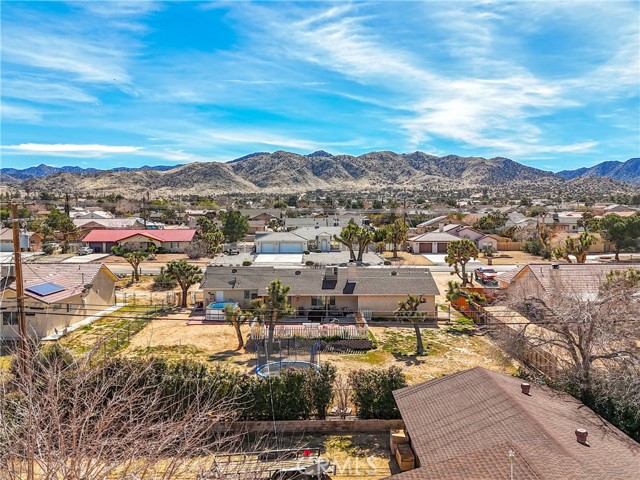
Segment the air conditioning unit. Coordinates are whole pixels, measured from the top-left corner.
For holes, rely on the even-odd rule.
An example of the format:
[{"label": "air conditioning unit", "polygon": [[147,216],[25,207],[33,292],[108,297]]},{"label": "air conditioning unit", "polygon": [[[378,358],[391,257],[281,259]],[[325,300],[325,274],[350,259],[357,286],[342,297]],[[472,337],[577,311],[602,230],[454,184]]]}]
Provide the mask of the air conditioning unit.
[{"label": "air conditioning unit", "polygon": [[16,266],[7,264],[5,265],[1,265],[0,268],[0,277],[2,278],[11,277],[15,277],[15,267]]}]

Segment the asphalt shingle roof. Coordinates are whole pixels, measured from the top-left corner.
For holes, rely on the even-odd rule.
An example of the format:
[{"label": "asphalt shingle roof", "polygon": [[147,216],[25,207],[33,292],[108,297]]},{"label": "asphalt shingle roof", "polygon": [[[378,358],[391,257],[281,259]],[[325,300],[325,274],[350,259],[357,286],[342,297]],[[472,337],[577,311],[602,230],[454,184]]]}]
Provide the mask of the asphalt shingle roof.
[{"label": "asphalt shingle roof", "polygon": [[221,267],[209,266],[206,271],[200,287],[205,290],[226,290],[233,288],[240,290],[256,290],[263,293],[272,280],[280,279],[283,284],[291,287],[290,295],[299,295],[440,295],[429,269],[417,267],[407,268],[381,267],[357,267],[357,278],[348,278],[347,267],[337,267],[338,273],[336,280],[325,280],[325,268],[285,268],[248,266],[250,267]]},{"label": "asphalt shingle roof", "polygon": [[162,242],[188,242],[192,240],[196,232],[196,229],[168,229],[146,230],[114,229],[115,230],[104,229],[91,230],[83,239],[83,242],[117,242],[136,235],[140,235]]},{"label": "asphalt shingle roof", "polygon": [[[64,288],[62,291],[44,296],[25,290],[25,296],[48,304],[53,304],[82,293],[86,284],[91,284],[101,269],[104,269],[115,281],[116,277],[105,265],[88,263],[84,264],[46,263],[39,264],[31,263],[24,263],[22,270],[25,289],[34,286],[49,282],[54,283]],[[6,288],[15,291],[15,278],[11,278]]]},{"label": "asphalt shingle roof", "polygon": [[551,264],[528,264],[508,272],[498,275],[497,280],[511,284],[523,271],[529,271],[547,293],[552,293],[561,288],[565,289],[570,288],[572,292],[583,294],[597,294],[601,285],[606,279],[607,274],[613,270],[623,270],[631,268],[640,269],[640,264],[563,264],[558,264],[558,269],[553,269]]},{"label": "asphalt shingle roof", "polygon": [[[463,478],[484,479],[509,478],[508,451],[514,451],[514,477],[521,480],[556,479],[637,479],[640,456],[640,445],[569,395],[533,383],[529,396],[521,393],[520,379],[478,367],[414,386],[395,391],[394,395],[419,462],[419,468],[390,477],[396,479],[458,479]],[[577,428],[587,428],[589,447],[578,443],[575,434]]]},{"label": "asphalt shingle roof", "polygon": [[450,242],[460,240],[462,239],[446,232],[433,231],[435,232],[431,232],[425,233],[409,239],[409,241],[414,242]]}]

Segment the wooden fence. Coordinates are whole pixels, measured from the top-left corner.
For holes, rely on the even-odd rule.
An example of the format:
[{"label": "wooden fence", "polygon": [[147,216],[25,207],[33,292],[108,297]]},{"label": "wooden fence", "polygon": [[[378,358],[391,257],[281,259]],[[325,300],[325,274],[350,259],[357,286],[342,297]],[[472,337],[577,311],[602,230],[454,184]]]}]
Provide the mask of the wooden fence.
[{"label": "wooden fence", "polygon": [[383,432],[405,428],[403,420],[382,420],[372,419],[366,420],[356,419],[350,420],[336,419],[334,420],[308,420],[270,421],[252,421],[216,424],[214,428],[217,431],[228,431],[252,433],[259,433],[271,431],[293,433],[326,433],[341,432],[360,433]]}]

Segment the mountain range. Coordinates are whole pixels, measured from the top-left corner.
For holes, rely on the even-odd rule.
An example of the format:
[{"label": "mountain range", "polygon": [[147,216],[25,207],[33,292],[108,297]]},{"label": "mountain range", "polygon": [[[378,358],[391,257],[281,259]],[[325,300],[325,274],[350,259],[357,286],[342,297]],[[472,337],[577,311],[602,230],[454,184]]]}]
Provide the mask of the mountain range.
[{"label": "mountain range", "polygon": [[[268,193],[309,191],[318,189],[329,190],[377,190],[385,188],[428,189],[443,191],[466,189],[487,189],[495,192],[506,187],[527,195],[554,191],[565,193],[629,192],[635,190],[631,185],[615,182],[619,180],[640,184],[639,159],[635,158],[624,162],[608,162],[586,169],[554,173],[526,166],[506,158],[463,157],[452,155],[440,157],[420,152],[402,154],[386,151],[370,152],[359,156],[333,155],[321,150],[305,156],[285,151],[253,153],[227,163],[213,162],[201,162],[182,165],[100,170],[91,168],[67,167],[56,168],[43,165],[22,170],[7,168],[1,169],[2,183],[17,183],[35,190],[61,191],[83,193],[121,193],[125,195],[139,195],[149,191],[155,195],[243,193],[264,192]],[[593,176],[604,176],[606,180],[593,181]]]},{"label": "mountain range", "polygon": [[575,170],[564,170],[556,173],[563,178],[568,179],[586,176],[595,177],[607,177],[615,180],[626,181],[632,183],[640,184],[640,158],[632,158],[624,162],[616,161],[611,161],[603,162],[592,167],[585,167]]}]

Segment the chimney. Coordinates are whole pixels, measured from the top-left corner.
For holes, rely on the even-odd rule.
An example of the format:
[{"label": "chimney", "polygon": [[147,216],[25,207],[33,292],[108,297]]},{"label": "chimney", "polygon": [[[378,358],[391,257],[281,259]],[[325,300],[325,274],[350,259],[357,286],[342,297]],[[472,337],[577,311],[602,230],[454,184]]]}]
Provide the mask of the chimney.
[{"label": "chimney", "polygon": [[576,436],[577,442],[582,444],[585,445],[589,445],[587,441],[588,431],[585,429],[580,428],[575,430],[575,434]]},{"label": "chimney", "polygon": [[440,222],[438,226],[439,230],[439,232],[443,232],[444,227],[444,223],[442,222]]},{"label": "chimney", "polygon": [[350,282],[355,282],[357,279],[358,275],[357,268],[358,268],[356,262],[352,262],[347,264],[347,281]]},{"label": "chimney", "polygon": [[521,385],[521,389],[522,393],[526,395],[530,395],[530,384],[526,382],[522,382]]}]

